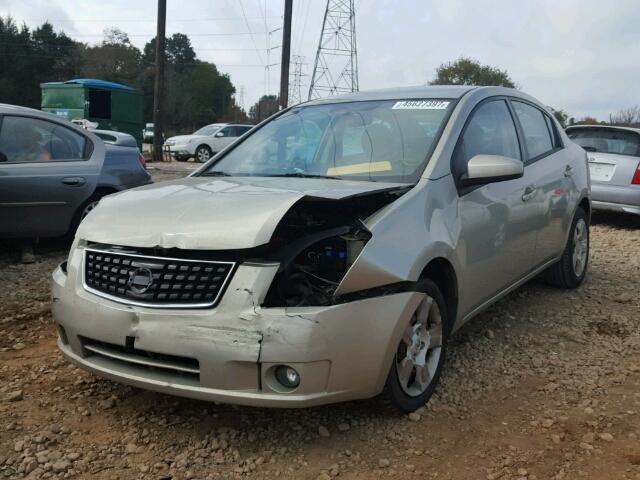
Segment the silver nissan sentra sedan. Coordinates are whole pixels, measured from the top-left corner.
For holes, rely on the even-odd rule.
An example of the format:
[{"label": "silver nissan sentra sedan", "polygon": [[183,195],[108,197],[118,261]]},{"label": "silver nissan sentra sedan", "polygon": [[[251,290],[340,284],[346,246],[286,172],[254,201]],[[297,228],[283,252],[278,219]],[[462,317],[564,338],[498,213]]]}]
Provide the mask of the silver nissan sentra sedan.
[{"label": "silver nissan sentra sedan", "polygon": [[280,112],[218,154],[189,177],[108,196],[82,221],[67,261],[53,272],[53,313],[59,329],[59,347],[68,360],[100,376],[150,390],[201,399],[256,406],[299,407],[384,395],[403,412],[422,407],[433,393],[442,370],[449,336],[470,318],[539,273],[559,288],[577,288],[586,277],[589,249],[590,191],[586,152],[570,140],[540,102],[518,91],[497,87],[437,87],[433,86],[358,93],[305,103]]}]

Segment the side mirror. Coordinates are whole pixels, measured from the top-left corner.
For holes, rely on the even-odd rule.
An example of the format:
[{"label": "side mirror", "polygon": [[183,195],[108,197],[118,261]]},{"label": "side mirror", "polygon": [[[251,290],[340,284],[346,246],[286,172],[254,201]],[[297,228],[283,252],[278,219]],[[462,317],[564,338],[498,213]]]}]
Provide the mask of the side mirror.
[{"label": "side mirror", "polygon": [[467,173],[461,179],[462,185],[467,186],[480,185],[504,181],[522,177],[524,172],[524,166],[522,161],[507,157],[496,155],[483,155],[477,155],[470,159],[467,165]]},{"label": "side mirror", "polygon": [[224,134],[221,132],[216,133],[214,136],[217,137],[224,137]]}]

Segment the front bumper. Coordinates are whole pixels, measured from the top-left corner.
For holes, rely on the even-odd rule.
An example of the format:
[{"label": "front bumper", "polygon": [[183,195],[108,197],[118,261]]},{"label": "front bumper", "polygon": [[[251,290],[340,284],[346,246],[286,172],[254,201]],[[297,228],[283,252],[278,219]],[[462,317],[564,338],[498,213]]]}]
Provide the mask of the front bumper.
[{"label": "front bumper", "polygon": [[[58,343],[63,355],[73,363],[98,375],[138,387],[175,395],[234,404],[275,407],[301,407],[371,397],[381,392],[403,329],[422,298],[422,293],[407,292],[326,307],[262,308],[260,304],[277,270],[277,265],[243,264],[238,267],[221,301],[216,307],[207,309],[157,309],[124,305],[93,295],[83,289],[81,276],[82,248],[75,250],[64,273],[60,267],[52,274],[53,317],[61,332]],[[282,364],[295,368],[300,373],[300,386],[288,390],[275,380],[275,366]],[[194,361],[193,373],[185,374],[175,370],[175,358]],[[151,352],[162,357],[154,362],[137,362],[139,352]],[[133,345],[135,350],[125,351]]]},{"label": "front bumper", "polygon": [[166,152],[170,152],[172,156],[182,157],[186,157],[195,155],[195,149],[188,144],[184,144],[168,145],[166,144],[162,146]]},{"label": "front bumper", "polygon": [[592,183],[592,205],[595,210],[605,210],[636,214],[640,215],[640,186],[635,185],[623,186],[619,186],[596,183]]}]

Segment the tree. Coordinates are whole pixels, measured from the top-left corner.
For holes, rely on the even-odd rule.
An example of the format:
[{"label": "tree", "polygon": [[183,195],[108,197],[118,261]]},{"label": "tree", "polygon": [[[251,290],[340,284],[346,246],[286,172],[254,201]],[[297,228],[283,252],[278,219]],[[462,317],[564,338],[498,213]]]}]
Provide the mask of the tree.
[{"label": "tree", "polygon": [[563,128],[565,128],[569,119],[569,117],[567,113],[563,110],[562,109],[558,110],[554,109],[555,108],[550,107],[551,112]]},{"label": "tree", "polygon": [[595,118],[590,116],[586,116],[576,121],[575,125],[598,125],[602,122],[600,122]]},{"label": "tree", "polygon": [[258,123],[276,113],[279,109],[279,100],[277,95],[264,95],[249,109],[249,117],[252,122]]},{"label": "tree", "polygon": [[51,81],[65,80],[78,74],[81,63],[79,59],[79,52],[83,48],[82,44],[74,41],[63,33],[56,33],[51,24],[46,22],[31,32],[25,24],[19,29],[11,17],[0,18],[0,82],[0,102],[11,103],[36,108],[40,108],[40,83]]},{"label": "tree", "polygon": [[640,126],[640,105],[635,106],[619,110],[617,113],[610,115],[610,124],[614,125],[625,126]]},{"label": "tree", "polygon": [[100,45],[86,48],[83,53],[84,63],[82,70],[82,76],[102,79],[130,85],[135,85],[139,79],[141,63],[141,53],[136,47],[132,45],[127,34],[119,29],[112,28],[104,30],[104,38]]},{"label": "tree", "polygon": [[482,65],[476,60],[465,57],[461,57],[457,61],[439,65],[436,71],[436,77],[429,83],[432,85],[468,85],[491,86],[502,86],[511,88],[515,88],[515,84],[509,76],[506,71],[487,65]]}]

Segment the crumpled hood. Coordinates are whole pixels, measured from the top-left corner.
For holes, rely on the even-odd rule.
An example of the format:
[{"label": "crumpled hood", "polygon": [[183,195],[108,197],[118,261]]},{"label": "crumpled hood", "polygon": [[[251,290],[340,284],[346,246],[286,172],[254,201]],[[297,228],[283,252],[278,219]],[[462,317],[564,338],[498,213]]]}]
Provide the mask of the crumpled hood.
[{"label": "crumpled hood", "polygon": [[280,220],[295,203],[304,197],[331,200],[338,200],[370,193],[398,189],[407,184],[324,179],[245,177],[188,177],[182,179],[145,186],[104,197],[99,204],[82,222],[76,237],[95,242],[134,247],[151,247],[218,250],[250,248],[268,243]]}]

